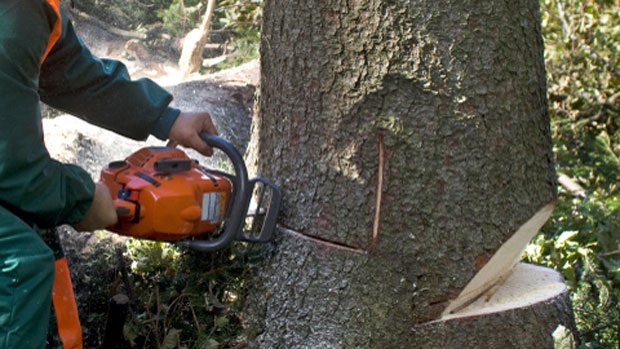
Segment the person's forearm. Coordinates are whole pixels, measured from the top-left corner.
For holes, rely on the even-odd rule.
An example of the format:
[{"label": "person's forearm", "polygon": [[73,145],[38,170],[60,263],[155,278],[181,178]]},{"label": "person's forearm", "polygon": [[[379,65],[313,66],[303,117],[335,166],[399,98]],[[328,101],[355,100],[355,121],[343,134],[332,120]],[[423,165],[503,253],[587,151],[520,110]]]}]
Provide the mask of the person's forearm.
[{"label": "person's forearm", "polygon": [[165,139],[179,111],[168,107],[172,97],[167,91],[149,79],[131,80],[126,67],[119,61],[97,58],[80,42],[69,21],[65,19],[63,23],[63,35],[42,66],[39,90],[42,101],[53,107],[77,116],[91,123],[131,138],[143,140],[151,133],[161,139]]}]

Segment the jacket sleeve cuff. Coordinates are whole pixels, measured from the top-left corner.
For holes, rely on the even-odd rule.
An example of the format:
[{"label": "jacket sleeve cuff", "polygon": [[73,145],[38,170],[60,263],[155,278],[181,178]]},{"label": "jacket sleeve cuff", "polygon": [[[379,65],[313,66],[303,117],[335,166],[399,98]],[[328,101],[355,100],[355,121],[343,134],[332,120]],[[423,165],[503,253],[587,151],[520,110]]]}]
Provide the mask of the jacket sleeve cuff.
[{"label": "jacket sleeve cuff", "polygon": [[79,222],[83,219],[93,202],[95,189],[95,184],[88,174],[86,174],[84,170],[74,165],[69,165],[67,164],[62,166],[68,171],[75,174],[76,176],[80,175],[84,180],[80,183],[75,183],[70,187],[66,188],[67,192],[69,196],[68,201],[74,203],[71,210],[64,213],[64,221],[58,221],[58,224],[74,224]]},{"label": "jacket sleeve cuff", "polygon": [[167,107],[162,113],[159,118],[154,125],[153,129],[151,130],[151,134],[157,138],[161,140],[167,140],[169,135],[170,130],[177,118],[180,113],[180,110],[171,107]]}]

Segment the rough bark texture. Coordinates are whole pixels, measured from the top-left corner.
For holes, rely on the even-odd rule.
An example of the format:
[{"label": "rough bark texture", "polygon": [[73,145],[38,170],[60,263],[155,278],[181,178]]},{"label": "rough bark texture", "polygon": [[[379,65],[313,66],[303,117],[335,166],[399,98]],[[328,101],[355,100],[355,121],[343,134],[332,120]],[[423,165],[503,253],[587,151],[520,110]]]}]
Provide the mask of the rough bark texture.
[{"label": "rough bark texture", "polygon": [[284,192],[282,227],[276,245],[248,303],[249,312],[261,320],[249,326],[256,335],[255,346],[267,348],[334,347],[400,348],[424,342],[415,327],[435,319],[510,235],[544,205],[555,200],[555,176],[553,168],[538,1],[533,0],[505,1],[333,1],[285,2],[269,0],[265,2],[261,61],[262,79],[252,149],[260,174],[276,180]]}]

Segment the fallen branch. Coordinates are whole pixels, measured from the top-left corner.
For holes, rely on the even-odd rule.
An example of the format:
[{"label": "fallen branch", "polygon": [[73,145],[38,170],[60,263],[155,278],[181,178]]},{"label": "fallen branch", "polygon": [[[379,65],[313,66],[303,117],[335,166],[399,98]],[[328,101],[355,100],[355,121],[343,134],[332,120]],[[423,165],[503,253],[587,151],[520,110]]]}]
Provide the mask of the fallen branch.
[{"label": "fallen branch", "polygon": [[571,178],[563,174],[559,174],[558,179],[558,183],[570,193],[574,196],[582,198],[586,198],[586,193],[585,189],[578,184],[578,183]]}]

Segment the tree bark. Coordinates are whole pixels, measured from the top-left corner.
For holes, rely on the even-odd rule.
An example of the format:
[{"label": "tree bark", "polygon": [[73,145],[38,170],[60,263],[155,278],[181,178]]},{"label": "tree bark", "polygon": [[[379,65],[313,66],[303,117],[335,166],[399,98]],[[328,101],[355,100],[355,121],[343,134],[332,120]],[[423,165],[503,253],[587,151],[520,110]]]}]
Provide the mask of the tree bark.
[{"label": "tree bark", "polygon": [[[251,150],[258,173],[277,180],[285,193],[281,224],[275,246],[248,299],[249,329],[255,346],[267,348],[322,347],[398,348],[424,346],[450,333],[436,328],[457,320],[441,320],[443,312],[508,239],[537,212],[555,201],[556,180],[553,166],[538,2],[534,0],[507,2],[483,1],[336,1],[285,2],[265,1],[262,37],[260,94]],[[561,292],[546,300],[552,307],[531,307],[521,311],[539,314],[574,330],[570,311],[566,312],[567,294]],[[511,327],[482,314],[483,321],[473,322],[480,332],[486,328],[522,340],[526,334],[513,329],[528,320],[516,320]],[[500,280],[509,277],[511,268],[502,271]]]}]

